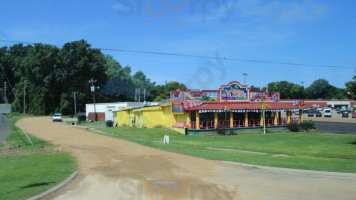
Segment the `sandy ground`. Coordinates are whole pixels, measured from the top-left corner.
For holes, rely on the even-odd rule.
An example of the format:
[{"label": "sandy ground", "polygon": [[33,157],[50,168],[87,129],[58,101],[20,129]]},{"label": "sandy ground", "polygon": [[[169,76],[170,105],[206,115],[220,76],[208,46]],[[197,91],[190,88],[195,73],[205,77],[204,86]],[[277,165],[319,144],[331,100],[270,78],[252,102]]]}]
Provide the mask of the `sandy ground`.
[{"label": "sandy ground", "polygon": [[167,152],[112,138],[88,132],[84,130],[65,126],[60,123],[53,123],[49,117],[32,118],[25,118],[19,121],[18,125],[23,127],[27,132],[32,134],[56,145],[61,145],[63,151],[72,153],[78,160],[79,176],[72,182],[64,188],[51,195],[48,199],[134,199],[138,200],[153,199],[268,199],[274,200],[283,199],[355,199],[356,193],[356,175],[330,174],[323,174],[290,170],[271,170],[252,167],[246,167]]}]

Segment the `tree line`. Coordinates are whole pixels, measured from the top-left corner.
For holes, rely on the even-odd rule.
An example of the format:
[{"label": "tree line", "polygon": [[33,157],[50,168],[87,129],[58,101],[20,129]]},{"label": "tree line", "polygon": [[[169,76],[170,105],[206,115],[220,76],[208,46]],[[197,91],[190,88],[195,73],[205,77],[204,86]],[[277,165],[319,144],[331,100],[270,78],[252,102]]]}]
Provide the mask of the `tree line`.
[{"label": "tree line", "polygon": [[[74,92],[76,97],[77,111],[84,111],[86,103],[93,103],[93,95],[90,91],[91,84],[88,82],[92,78],[97,81],[94,85],[100,88],[96,93],[96,102],[135,101],[135,88],[140,88],[141,92],[147,90],[145,101],[159,101],[170,98],[170,91],[175,91],[179,89],[188,89],[184,84],[177,82],[166,82],[165,84],[159,85],[152,81],[141,71],[133,73],[130,66],[123,66],[110,55],[105,55],[99,49],[91,48],[91,45],[84,40],[65,43],[61,48],[55,46],[39,43],[31,45],[16,44],[12,46],[0,48],[0,77],[1,83],[7,82],[7,101],[11,103],[15,112],[23,112],[23,102],[24,98],[26,102],[25,108],[26,112],[37,115],[45,115],[60,112],[64,114],[74,114]],[[313,84],[306,88],[302,86],[285,81],[268,83],[268,92],[281,91],[281,98],[309,98],[316,99],[320,98],[329,99],[336,99],[355,98],[356,92],[356,76],[354,79],[346,83],[346,89],[336,88],[323,79],[315,80]],[[0,87],[0,103],[5,102],[3,87]],[[265,88],[260,88],[251,86],[251,90],[265,90]]]},{"label": "tree line", "polygon": [[[157,85],[153,82],[141,71],[132,74],[131,66],[123,66],[111,56],[103,54],[99,49],[91,48],[91,45],[84,40],[65,43],[62,48],[41,43],[30,45],[16,44],[12,46],[0,48],[0,77],[1,83],[7,82],[7,102],[11,102],[14,112],[23,112],[23,102],[25,98],[25,112],[37,115],[45,115],[60,112],[64,114],[74,114],[74,92],[76,97],[77,111],[85,111],[85,103],[93,103],[93,94],[90,90],[91,85],[89,82],[90,78],[96,80],[95,86],[100,88],[96,93],[96,102],[131,101],[135,101],[135,88],[140,88],[141,91],[146,90],[146,100],[151,101],[169,98],[169,91],[172,89],[185,89],[185,85],[175,82],[170,82],[163,85]],[[0,103],[5,103],[4,88],[0,87],[1,98]]]},{"label": "tree line", "polygon": [[250,88],[252,90],[261,90],[266,91],[267,87],[269,93],[271,93],[275,91],[279,91],[281,99],[355,99],[356,95],[356,76],[354,76],[352,81],[345,83],[346,88],[338,88],[330,84],[327,80],[323,79],[319,79],[314,81],[311,85],[306,88],[302,85],[291,83],[287,81],[274,82],[270,83],[266,87],[260,88],[252,85]]}]

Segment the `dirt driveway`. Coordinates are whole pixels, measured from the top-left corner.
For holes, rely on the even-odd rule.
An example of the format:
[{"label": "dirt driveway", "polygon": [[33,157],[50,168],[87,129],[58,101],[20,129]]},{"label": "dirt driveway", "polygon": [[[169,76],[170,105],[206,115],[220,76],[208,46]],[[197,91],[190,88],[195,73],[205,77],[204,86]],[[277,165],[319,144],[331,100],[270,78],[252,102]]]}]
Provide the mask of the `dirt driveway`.
[{"label": "dirt driveway", "polygon": [[61,145],[64,151],[72,153],[78,159],[79,176],[71,183],[47,199],[129,199],[139,200],[154,199],[242,199],[299,199],[354,199],[356,195],[356,175],[329,174],[306,172],[291,170],[280,170],[261,169],[253,167],[246,167],[214,161],[207,160],[163,151],[116,139],[88,132],[84,130],[64,126],[59,123],[53,123],[49,117],[22,118],[18,123],[28,132],[56,145]]}]

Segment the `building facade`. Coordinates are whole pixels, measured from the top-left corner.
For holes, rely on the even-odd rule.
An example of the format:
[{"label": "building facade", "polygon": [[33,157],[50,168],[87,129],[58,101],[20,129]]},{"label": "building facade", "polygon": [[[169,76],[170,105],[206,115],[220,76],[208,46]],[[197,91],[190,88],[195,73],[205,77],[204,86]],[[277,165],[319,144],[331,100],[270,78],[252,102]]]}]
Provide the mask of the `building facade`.
[{"label": "building facade", "polygon": [[[151,128],[156,127],[165,127],[170,128],[184,134],[191,135],[216,134],[218,128],[223,128],[230,133],[245,132],[259,132],[265,123],[268,129],[282,130],[287,128],[287,124],[293,121],[298,122],[302,121],[302,115],[297,118],[291,118],[291,112],[299,108],[289,104],[280,103],[280,92],[275,92],[270,95],[263,91],[252,91],[246,85],[242,85],[238,82],[234,81],[226,85],[222,85],[218,90],[210,90],[194,91],[188,90],[171,92],[171,102],[156,106],[137,108],[128,107],[115,112],[115,119],[118,123],[118,126],[127,126]],[[285,118],[282,118],[281,112],[286,112]]]},{"label": "building facade", "polygon": [[154,102],[115,102],[111,103],[96,103],[94,107],[94,104],[86,104],[86,116],[88,120],[96,121],[95,120],[95,113],[97,118],[96,120],[99,121],[113,120],[114,111],[117,111],[121,109],[129,106],[132,108],[142,107],[146,105],[158,105],[158,103]]}]

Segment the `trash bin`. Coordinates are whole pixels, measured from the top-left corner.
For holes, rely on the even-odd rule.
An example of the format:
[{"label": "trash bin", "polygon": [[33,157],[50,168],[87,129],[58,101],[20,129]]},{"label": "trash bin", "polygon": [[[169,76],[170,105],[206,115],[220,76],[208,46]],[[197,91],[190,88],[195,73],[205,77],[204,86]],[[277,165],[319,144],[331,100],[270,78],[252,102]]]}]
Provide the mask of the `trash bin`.
[{"label": "trash bin", "polygon": [[86,121],[86,114],[83,112],[78,112],[77,115],[77,123],[79,124]]},{"label": "trash bin", "polygon": [[113,127],[113,121],[111,120],[107,120],[106,123],[106,127]]}]

